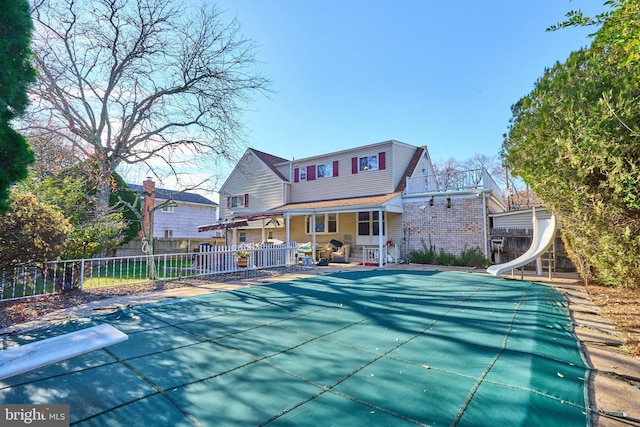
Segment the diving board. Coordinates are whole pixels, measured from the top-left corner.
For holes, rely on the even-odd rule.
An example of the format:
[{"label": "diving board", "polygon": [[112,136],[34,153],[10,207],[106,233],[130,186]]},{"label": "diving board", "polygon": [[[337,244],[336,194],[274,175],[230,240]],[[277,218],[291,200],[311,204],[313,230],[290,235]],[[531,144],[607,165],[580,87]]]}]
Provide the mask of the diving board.
[{"label": "diving board", "polygon": [[537,219],[534,207],[532,216],[533,226],[533,242],[529,249],[521,256],[507,263],[493,265],[487,268],[486,272],[498,277],[508,271],[517,269],[534,261],[543,255],[553,243],[555,239],[557,224],[554,214],[548,219]]},{"label": "diving board", "polygon": [[111,325],[103,324],[54,337],[10,348],[0,351],[0,380],[20,374],[93,351],[127,340],[128,336]]}]

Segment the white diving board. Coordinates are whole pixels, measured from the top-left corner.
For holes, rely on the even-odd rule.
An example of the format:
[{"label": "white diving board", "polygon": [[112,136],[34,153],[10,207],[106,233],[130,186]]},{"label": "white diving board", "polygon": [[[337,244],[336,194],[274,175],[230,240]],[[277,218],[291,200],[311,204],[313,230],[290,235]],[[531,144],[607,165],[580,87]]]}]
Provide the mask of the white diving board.
[{"label": "white diving board", "polygon": [[7,378],[93,351],[127,340],[128,336],[111,325],[103,324],[81,330],[50,338],[10,348],[0,351],[0,380]]}]

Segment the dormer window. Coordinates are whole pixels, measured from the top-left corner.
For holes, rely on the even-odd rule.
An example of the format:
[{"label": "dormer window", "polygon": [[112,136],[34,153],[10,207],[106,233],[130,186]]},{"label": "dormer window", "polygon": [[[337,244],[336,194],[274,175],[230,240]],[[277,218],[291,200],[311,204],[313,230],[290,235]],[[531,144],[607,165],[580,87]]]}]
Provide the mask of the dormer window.
[{"label": "dormer window", "polygon": [[376,155],[372,155],[352,158],[352,174],[356,174],[360,172],[376,170],[384,170],[386,167],[386,159],[385,152],[381,152]]},{"label": "dormer window", "polygon": [[318,178],[331,177],[333,176],[333,165],[332,163],[329,163],[325,164],[317,165],[317,173],[316,175]]},{"label": "dormer window", "polygon": [[359,170],[362,171],[373,170],[377,170],[378,168],[378,158],[377,154],[372,156],[360,157],[359,160]]}]

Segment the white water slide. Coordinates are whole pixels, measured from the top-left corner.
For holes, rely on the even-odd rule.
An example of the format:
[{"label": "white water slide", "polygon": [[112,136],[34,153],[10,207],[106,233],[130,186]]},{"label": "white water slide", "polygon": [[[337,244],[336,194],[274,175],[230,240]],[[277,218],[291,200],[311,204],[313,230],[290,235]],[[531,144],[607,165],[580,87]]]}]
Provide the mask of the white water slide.
[{"label": "white water slide", "polygon": [[488,273],[499,277],[504,273],[518,268],[528,264],[539,258],[547,251],[554,241],[556,233],[556,219],[553,214],[550,219],[537,219],[534,207],[533,212],[533,241],[531,247],[521,256],[507,263],[493,265],[486,269]]}]

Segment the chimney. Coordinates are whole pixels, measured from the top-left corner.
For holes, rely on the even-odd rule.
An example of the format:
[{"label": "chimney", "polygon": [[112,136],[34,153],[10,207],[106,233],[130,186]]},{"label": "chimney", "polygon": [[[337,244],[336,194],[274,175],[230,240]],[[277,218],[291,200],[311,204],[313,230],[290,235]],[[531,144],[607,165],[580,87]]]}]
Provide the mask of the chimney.
[{"label": "chimney", "polygon": [[150,178],[152,177],[148,177],[143,183],[143,214],[142,227],[146,235],[150,238],[152,238],[151,221],[155,204],[155,182]]}]

